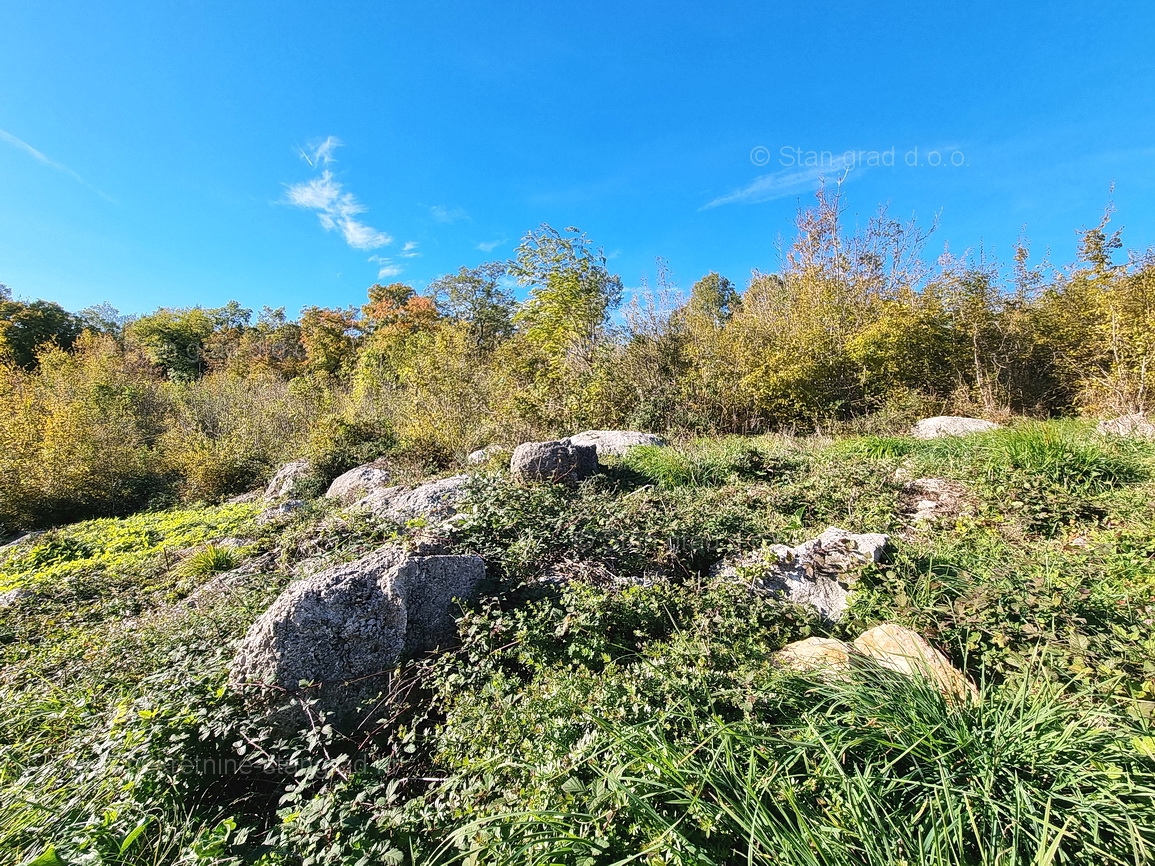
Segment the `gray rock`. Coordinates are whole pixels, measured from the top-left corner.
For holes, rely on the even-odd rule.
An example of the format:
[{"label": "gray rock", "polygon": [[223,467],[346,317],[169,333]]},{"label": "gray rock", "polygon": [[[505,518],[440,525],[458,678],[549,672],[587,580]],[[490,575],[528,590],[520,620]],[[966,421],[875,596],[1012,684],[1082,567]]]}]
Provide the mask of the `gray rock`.
[{"label": "gray rock", "polygon": [[665,442],[661,437],[654,434],[633,431],[611,430],[594,430],[581,432],[571,437],[569,441],[577,445],[595,445],[599,457],[611,456],[622,457],[632,448],[640,446],[665,446]]},{"label": "gray rock", "polygon": [[429,482],[412,489],[401,486],[384,488],[374,491],[356,503],[356,507],[362,507],[381,517],[402,522],[410,519],[421,518],[437,521],[445,520],[453,516],[470,480],[470,476],[462,474]]},{"label": "gray rock", "polygon": [[956,416],[937,416],[921,420],[914,425],[910,434],[917,439],[930,439],[948,436],[963,436],[1000,429],[1000,425],[985,420]]},{"label": "gray rock", "polygon": [[466,462],[471,465],[479,465],[484,464],[505,454],[509,454],[509,449],[504,446],[496,444],[491,444],[481,449],[471,452],[466,458]]},{"label": "gray rock", "polygon": [[748,580],[754,588],[780,595],[790,602],[814,607],[825,620],[837,621],[842,617],[849,602],[851,587],[861,569],[867,565],[881,561],[890,538],[883,534],[854,534],[831,526],[818,537],[793,548],[779,544],[746,554],[716,569],[717,577]]},{"label": "gray rock", "polygon": [[263,511],[257,516],[256,521],[259,524],[265,524],[274,523],[289,519],[293,514],[304,506],[303,500],[289,499],[269,507]]},{"label": "gray rock", "polygon": [[372,464],[367,464],[350,470],[339,476],[332,482],[326,493],[327,497],[338,499],[343,505],[351,505],[375,490],[389,486],[391,475],[385,468]]},{"label": "gray rock", "polygon": [[0,609],[10,607],[18,603],[23,599],[31,597],[32,593],[27,589],[23,587],[16,587],[0,594]]},{"label": "gray rock", "polygon": [[290,494],[296,481],[308,475],[311,470],[311,465],[308,460],[301,459],[284,464],[274,473],[267,486],[263,496],[267,499],[278,499]]},{"label": "gray rock", "polygon": [[595,446],[575,444],[568,439],[554,441],[522,443],[514,450],[510,464],[511,473],[515,480],[533,482],[548,482],[575,485],[598,472],[597,452]]},{"label": "gray rock", "polygon": [[1127,436],[1155,440],[1155,425],[1150,421],[1145,413],[1136,413],[1102,421],[1096,427],[1098,433],[1104,435]]},{"label": "gray rock", "polygon": [[360,702],[387,687],[389,671],[404,657],[447,646],[456,639],[455,600],[471,598],[485,573],[484,562],[477,556],[412,556],[397,548],[384,548],[356,561],[340,565],[292,584],[249,629],[231,665],[230,682],[255,700],[275,725],[300,717],[286,705],[303,681],[317,685],[308,693],[318,699],[319,708],[345,719]]}]

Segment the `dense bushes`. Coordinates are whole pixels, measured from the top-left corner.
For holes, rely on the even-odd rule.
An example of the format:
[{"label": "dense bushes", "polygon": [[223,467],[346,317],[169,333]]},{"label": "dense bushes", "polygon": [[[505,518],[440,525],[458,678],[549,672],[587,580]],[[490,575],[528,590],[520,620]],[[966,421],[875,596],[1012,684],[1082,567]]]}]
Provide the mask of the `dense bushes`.
[{"label": "dense bushes", "polygon": [[[799,215],[797,236],[777,273],[754,273],[743,294],[717,273],[702,278],[684,298],[661,263],[656,289],[636,293],[619,320],[611,314],[622,298],[622,284],[584,234],[545,227],[528,233],[514,258],[442,277],[425,297],[406,285],[372,286],[362,309],[305,308],[297,323],[266,307],[257,318],[234,302],[220,308],[163,309],[125,324],[111,313],[32,315],[29,305],[5,299],[0,310],[0,436],[0,522],[16,528],[135,508],[150,501],[215,499],[254,486],[280,460],[308,455],[317,469],[317,485],[354,462],[390,455],[415,468],[451,465],[479,446],[563,435],[584,428],[638,428],[674,433],[749,433],[846,425],[869,433],[894,433],[917,417],[949,411],[991,417],[1133,412],[1147,408],[1155,365],[1155,253],[1112,260],[1122,241],[1107,230],[1109,214],[1083,233],[1078,262],[1063,271],[1031,268],[1026,247],[1018,247],[1008,276],[992,263],[944,255],[932,266],[922,256],[928,233],[879,214],[854,234],[842,226],[839,196],[821,192],[814,207]],[[28,341],[39,339],[39,361]]]}]

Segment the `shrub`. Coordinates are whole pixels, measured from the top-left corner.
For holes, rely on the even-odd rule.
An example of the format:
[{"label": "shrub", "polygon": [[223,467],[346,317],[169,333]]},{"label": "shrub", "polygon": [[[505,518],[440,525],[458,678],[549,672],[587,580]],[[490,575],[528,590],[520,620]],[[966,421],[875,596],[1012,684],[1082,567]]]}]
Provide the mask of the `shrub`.
[{"label": "shrub", "polygon": [[187,501],[211,501],[258,486],[274,467],[301,454],[316,425],[320,397],[269,374],[241,381],[221,372],[187,383],[173,383],[168,386],[173,400],[173,411],[159,446],[179,477],[182,497]]},{"label": "shrub", "polygon": [[125,355],[112,338],[83,335],[73,353],[53,348],[41,354],[39,367],[34,373],[0,367],[0,512],[0,522],[12,528],[29,528],[65,522],[85,516],[123,514],[139,508],[171,488],[171,477],[156,452],[155,441],[163,425],[164,402],[160,384],[139,360]]}]

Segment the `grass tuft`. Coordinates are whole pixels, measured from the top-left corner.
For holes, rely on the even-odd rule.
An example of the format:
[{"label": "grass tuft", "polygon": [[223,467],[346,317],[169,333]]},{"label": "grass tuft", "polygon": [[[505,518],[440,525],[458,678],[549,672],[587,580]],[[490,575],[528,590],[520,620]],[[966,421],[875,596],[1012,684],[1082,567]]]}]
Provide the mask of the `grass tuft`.
[{"label": "grass tuft", "polygon": [[181,565],[180,570],[183,576],[209,576],[234,569],[239,565],[241,558],[237,551],[233,548],[223,547],[210,543],[192,555]]}]

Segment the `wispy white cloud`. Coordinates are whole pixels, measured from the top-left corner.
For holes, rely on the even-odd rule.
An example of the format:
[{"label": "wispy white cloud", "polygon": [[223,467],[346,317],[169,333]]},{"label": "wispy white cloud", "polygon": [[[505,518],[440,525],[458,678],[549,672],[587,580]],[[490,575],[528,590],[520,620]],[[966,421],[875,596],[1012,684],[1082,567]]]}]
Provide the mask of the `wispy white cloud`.
[{"label": "wispy white cloud", "polygon": [[330,171],[324,170],[320,176],[307,181],[287,186],[286,192],[287,202],[292,205],[317,212],[319,222],[326,231],[340,231],[348,245],[356,249],[369,250],[384,246],[392,242],[391,236],[356,219],[357,215],[366,212],[367,208],[358,202],[353,194],[343,191],[343,185],[334,179]]},{"label": "wispy white cloud", "polygon": [[406,241],[400,252],[400,256],[407,258],[412,258],[419,257],[423,254],[417,249],[419,243],[415,241]]},{"label": "wispy white cloud", "polygon": [[69,167],[51,159],[43,153],[16,136],[0,128],[0,140],[22,151],[40,163],[63,173],[69,176],[100,196],[110,202],[116,203],[110,196],[87,182],[76,172]]},{"label": "wispy white cloud", "polygon": [[321,165],[328,165],[335,161],[333,154],[335,150],[344,144],[337,137],[330,135],[320,142],[309,144],[307,150],[298,146],[298,152],[302,159],[314,168]]},{"label": "wispy white cloud", "polygon": [[394,262],[391,258],[378,256],[371,256],[368,261],[379,264],[377,279],[387,279],[397,276],[403,272],[403,268]]},{"label": "wispy white cloud", "polygon": [[[841,181],[849,177],[849,166],[843,156],[820,165],[781,171],[760,176],[749,184],[712,200],[699,209],[704,210],[730,204],[754,204],[778,199],[813,190],[823,179],[830,178]],[[856,168],[854,173],[861,173],[864,169]]]},{"label": "wispy white cloud", "polygon": [[434,205],[429,208],[430,213],[436,221],[448,224],[470,219],[469,215],[463,208],[457,207],[449,207],[438,205]]},{"label": "wispy white cloud", "polygon": [[495,249],[507,243],[507,238],[503,238],[479,243],[475,246],[478,250],[486,253],[491,252]]}]

